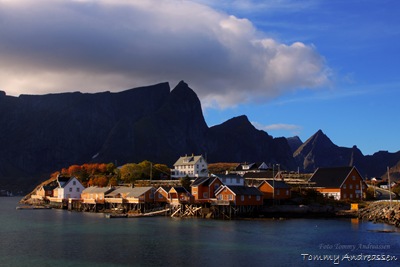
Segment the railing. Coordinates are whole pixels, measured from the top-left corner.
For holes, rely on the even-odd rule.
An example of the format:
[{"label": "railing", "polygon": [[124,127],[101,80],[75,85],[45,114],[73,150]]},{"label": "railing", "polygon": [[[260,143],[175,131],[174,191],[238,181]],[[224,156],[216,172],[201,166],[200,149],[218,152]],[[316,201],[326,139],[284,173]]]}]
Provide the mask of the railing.
[{"label": "railing", "polygon": [[220,206],[224,205],[228,206],[226,205],[231,205],[232,203],[231,201],[223,200],[214,200],[213,202],[212,200],[212,205],[220,205]]}]

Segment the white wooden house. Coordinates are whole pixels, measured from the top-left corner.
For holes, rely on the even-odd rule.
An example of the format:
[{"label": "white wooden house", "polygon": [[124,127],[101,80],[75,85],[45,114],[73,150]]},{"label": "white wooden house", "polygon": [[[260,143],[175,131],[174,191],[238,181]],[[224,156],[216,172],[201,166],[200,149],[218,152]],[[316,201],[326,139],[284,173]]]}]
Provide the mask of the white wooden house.
[{"label": "white wooden house", "polygon": [[74,199],[79,199],[81,198],[81,194],[82,192],[85,188],[76,177],[65,177],[59,176],[57,179],[57,186],[53,191],[53,198],[52,198],[54,201],[54,198],[59,200]]},{"label": "white wooden house", "polygon": [[204,177],[208,175],[208,165],[206,161],[203,157],[202,155],[196,156],[193,155],[189,156],[185,156],[181,157],[175,162],[173,171],[172,169],[171,172],[171,178],[180,178],[188,176],[188,177],[193,178],[200,177]]}]

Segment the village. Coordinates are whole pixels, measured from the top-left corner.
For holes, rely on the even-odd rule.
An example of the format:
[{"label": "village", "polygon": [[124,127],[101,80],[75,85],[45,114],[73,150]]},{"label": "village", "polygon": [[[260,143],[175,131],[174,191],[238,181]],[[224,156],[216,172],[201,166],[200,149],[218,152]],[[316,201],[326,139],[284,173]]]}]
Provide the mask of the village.
[{"label": "village", "polygon": [[[276,212],[278,207],[287,207],[289,202],[295,209],[289,212],[309,212],[306,205],[298,205],[304,203],[313,204],[312,196],[320,196],[331,203],[335,202],[358,203],[367,197],[367,190],[368,186],[358,171],[356,167],[343,167],[319,168],[312,174],[305,174],[283,171],[278,163],[270,166],[264,163],[239,163],[234,170],[223,174],[217,174],[209,173],[207,160],[201,155],[186,155],[179,158],[171,171],[171,180],[143,180],[134,184],[99,187],[94,185],[86,187],[75,177],[66,177],[59,174],[55,180],[40,185],[20,202],[38,208],[55,208],[89,212],[104,212],[109,218],[118,217],[134,217],[164,215],[175,217],[199,216],[206,218],[216,218],[229,219],[241,216],[247,217],[264,216],[268,210]],[[322,207],[317,212],[331,212],[335,210],[331,205],[329,209]],[[185,187],[181,182],[184,177],[191,180]],[[346,205],[341,209],[349,209],[350,205]],[[303,202],[298,202],[301,197],[303,195]]]}]

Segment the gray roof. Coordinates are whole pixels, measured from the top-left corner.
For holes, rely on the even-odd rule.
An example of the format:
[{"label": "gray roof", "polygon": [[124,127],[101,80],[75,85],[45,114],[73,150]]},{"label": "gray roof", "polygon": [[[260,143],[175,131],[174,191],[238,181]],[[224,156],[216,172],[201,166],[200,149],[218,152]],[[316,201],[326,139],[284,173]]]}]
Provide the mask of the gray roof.
[{"label": "gray roof", "polygon": [[185,156],[181,157],[175,162],[174,166],[189,165],[193,165],[197,163],[200,159],[201,158],[203,158],[204,163],[206,163],[205,159],[201,156],[203,155],[196,156],[192,155],[193,156]]},{"label": "gray roof", "polygon": [[133,187],[135,188],[127,187],[119,187],[105,196],[109,197],[113,197],[119,194],[127,194],[127,197],[133,197],[137,198],[145,193],[149,190],[153,189],[153,187]]},{"label": "gray roof", "polygon": [[83,190],[82,193],[102,193],[106,194],[114,190],[113,188],[106,187],[102,187],[93,186],[89,187]]}]

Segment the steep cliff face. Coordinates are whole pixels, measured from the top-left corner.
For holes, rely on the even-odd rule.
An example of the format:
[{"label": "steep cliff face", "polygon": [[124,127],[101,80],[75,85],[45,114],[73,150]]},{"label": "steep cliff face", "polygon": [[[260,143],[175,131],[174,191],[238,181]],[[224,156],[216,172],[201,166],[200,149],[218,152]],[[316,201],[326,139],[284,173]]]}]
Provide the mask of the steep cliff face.
[{"label": "steep cliff face", "polygon": [[204,119],[199,99],[195,93],[185,82],[181,81],[171,92],[164,102],[156,112],[144,117],[134,125],[135,133],[135,137],[136,156],[132,160],[137,161],[145,159],[158,162],[162,162],[171,165],[175,162],[178,157],[188,153],[205,154],[206,152],[205,136],[208,128]]},{"label": "steep cliff face", "polygon": [[[68,165],[88,162],[96,155],[100,155],[103,150],[111,153],[125,155],[129,149],[129,131],[126,131],[131,124],[148,114],[156,111],[170,92],[168,83],[163,84],[129,90],[119,93],[111,93],[107,92],[95,94],[69,93],[32,96],[23,94],[19,97],[1,97],[0,110],[0,167],[0,178],[26,177],[40,179],[44,179],[38,176],[45,175]],[[112,137],[117,133],[125,139]],[[108,155],[106,159],[120,159]]]},{"label": "steep cliff face", "polygon": [[25,95],[18,97],[10,97],[0,93],[0,127],[4,130],[0,131],[0,183],[17,177],[26,177],[28,181],[34,180],[32,184],[43,179],[50,173],[73,164],[81,164],[87,162],[112,162],[120,165],[130,162],[137,162],[148,160],[172,165],[179,156],[190,153],[206,155],[211,161],[253,161],[281,162],[289,167],[294,165],[286,139],[282,138],[274,139],[266,133],[255,129],[245,116],[232,119],[221,125],[209,129],[204,119],[200,102],[196,94],[183,80],[171,91],[167,83],[133,89],[117,93],[108,92],[93,94],[71,93],[40,95]]},{"label": "steep cliff face", "polygon": [[336,145],[320,130],[312,136],[293,153],[294,158],[299,166],[303,166],[303,169],[308,172],[313,172],[316,168],[321,167],[326,167],[349,166],[352,161],[352,153],[351,149],[347,148],[340,147]]},{"label": "steep cliff face", "polygon": [[263,161],[267,163],[271,163],[278,162],[287,168],[293,169],[295,165],[289,146],[285,138],[274,138],[270,136],[265,132],[257,129],[251,124],[246,116],[240,116],[231,119],[222,124],[210,128],[207,136],[208,152],[208,159],[212,162],[232,162],[255,161],[253,162]]},{"label": "steep cliff face", "polygon": [[[46,179],[50,173],[73,164],[82,164],[88,162],[112,162],[119,165],[146,160],[172,165],[179,156],[192,153],[205,155],[209,162],[238,162],[263,161],[267,163],[279,163],[283,169],[295,170],[299,169],[312,172],[319,167],[348,166],[355,165],[363,176],[369,177],[385,175],[386,167],[395,166],[400,160],[400,153],[378,152],[371,156],[364,156],[357,147],[347,148],[337,146],[320,130],[304,143],[299,139],[274,138],[263,131],[255,129],[246,116],[235,117],[221,124],[209,128],[204,119],[200,102],[196,94],[183,80],[171,91],[168,83],[164,83],[132,89],[117,93],[104,92],[95,94],[71,93],[40,95],[22,95],[18,97],[11,97],[0,91],[0,186],[12,185],[30,189],[40,181]],[[297,148],[296,152],[292,153],[292,149]]]}]

